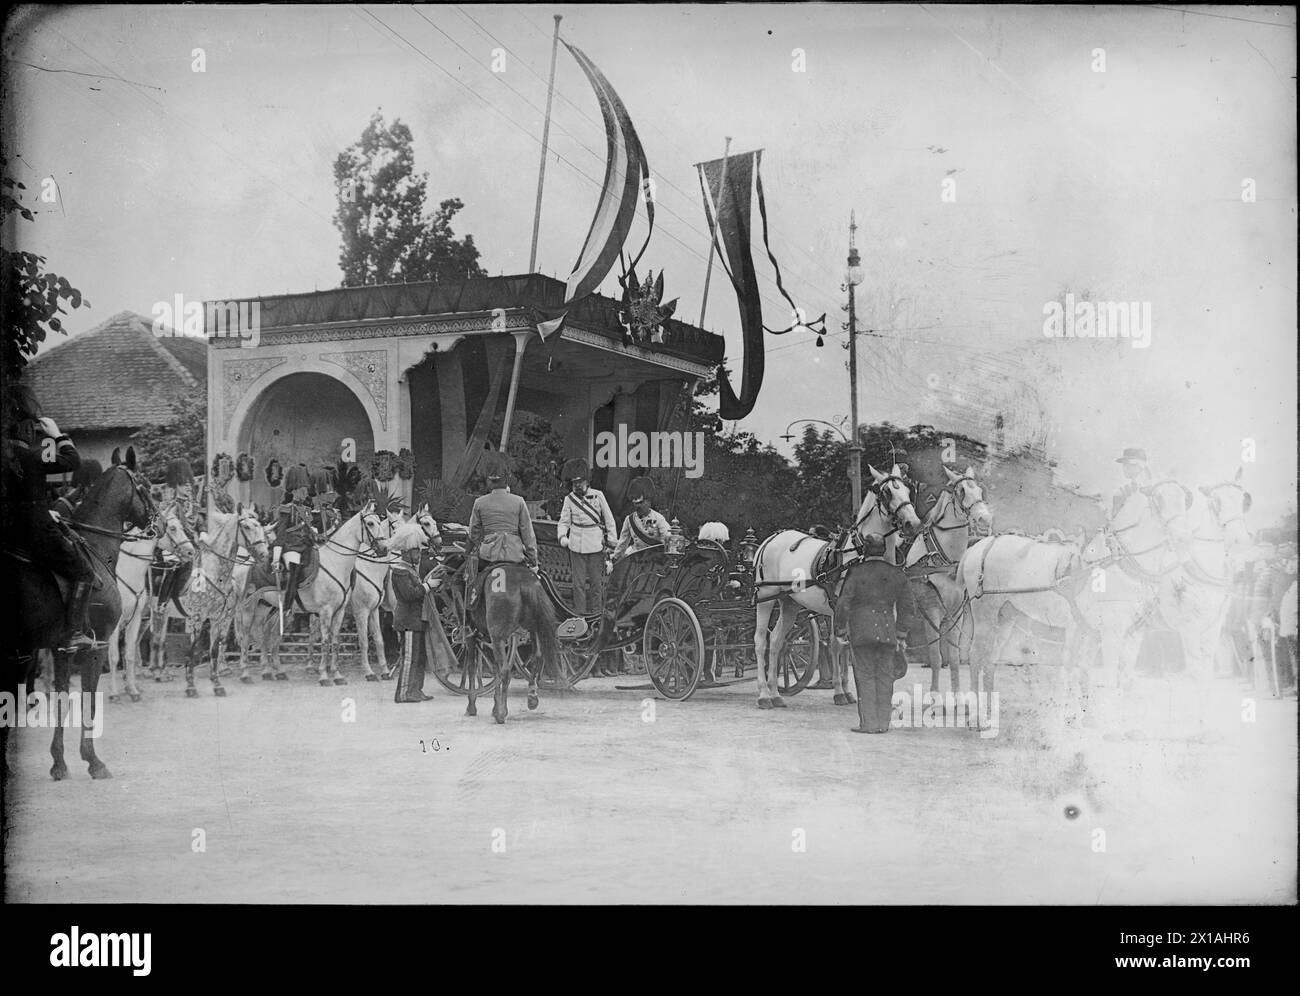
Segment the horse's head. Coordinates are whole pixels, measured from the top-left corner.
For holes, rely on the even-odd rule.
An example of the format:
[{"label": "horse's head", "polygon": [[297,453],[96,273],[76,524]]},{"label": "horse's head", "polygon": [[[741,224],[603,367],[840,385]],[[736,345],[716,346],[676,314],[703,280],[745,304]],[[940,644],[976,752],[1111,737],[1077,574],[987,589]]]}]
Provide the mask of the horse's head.
[{"label": "horse's head", "polygon": [[1243,516],[1250,511],[1252,500],[1251,496],[1240,483],[1243,471],[1239,468],[1233,480],[1207,487],[1203,486],[1198,489],[1205,495],[1214,518],[1218,525],[1235,545],[1245,546],[1251,544],[1250,535]]},{"label": "horse's head", "polygon": [[388,530],[387,516],[380,514],[373,500],[368,500],[357,515],[363,545],[362,549],[367,547],[378,555],[386,554]]},{"label": "horse's head", "polygon": [[919,530],[921,524],[913,505],[909,489],[896,463],[889,474],[882,474],[869,464],[868,468],[873,476],[875,493],[885,511],[903,531],[912,532]]},{"label": "horse's head", "polygon": [[1183,544],[1190,540],[1193,529],[1190,515],[1194,503],[1192,491],[1181,483],[1172,479],[1166,479],[1150,485],[1143,489],[1148,496],[1152,510],[1169,538],[1179,544]]},{"label": "horse's head", "polygon": [[128,447],[126,460],[118,459],[109,470],[100,476],[90,488],[85,498],[78,507],[75,517],[77,521],[113,530],[125,527],[145,530],[151,526],[157,512],[148,484],[137,472],[134,449]]},{"label": "horse's head", "polygon": [[254,509],[250,507],[246,509],[242,504],[237,508],[238,520],[239,544],[253,556],[257,561],[266,561],[268,557],[269,546],[266,530],[258,518]]},{"label": "horse's head", "polygon": [[430,511],[427,502],[420,505],[415,514],[414,519],[420,526],[429,541],[440,540],[440,535],[436,521]]},{"label": "horse's head", "polygon": [[993,515],[985,500],[982,488],[975,477],[973,467],[969,465],[963,474],[956,474],[944,465],[944,472],[949,481],[947,491],[952,495],[952,499],[957,509],[972,525],[977,533],[988,534],[992,530]]}]

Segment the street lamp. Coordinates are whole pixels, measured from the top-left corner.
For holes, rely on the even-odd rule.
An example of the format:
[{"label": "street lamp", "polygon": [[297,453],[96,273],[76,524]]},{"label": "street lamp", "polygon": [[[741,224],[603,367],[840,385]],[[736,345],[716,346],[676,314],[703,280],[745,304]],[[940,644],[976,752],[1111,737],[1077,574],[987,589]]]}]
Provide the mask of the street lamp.
[{"label": "street lamp", "polygon": [[858,437],[858,429],[856,327],[856,287],[862,283],[865,277],[855,242],[856,225],[855,216],[851,210],[850,231],[850,242],[845,281],[849,296],[848,307],[849,320],[848,325],[849,336],[851,397],[851,428],[853,435],[850,447],[850,472],[852,487],[853,515],[857,514],[862,502],[861,457],[862,449]]},{"label": "street lamp", "polygon": [[826,426],[836,432],[846,443],[850,442],[849,438],[840,428],[833,424],[823,420],[815,419],[796,419],[787,425],[785,433],[780,438],[789,441],[795,439],[794,435],[790,433],[790,429],[793,425],[803,423],[814,423]]}]

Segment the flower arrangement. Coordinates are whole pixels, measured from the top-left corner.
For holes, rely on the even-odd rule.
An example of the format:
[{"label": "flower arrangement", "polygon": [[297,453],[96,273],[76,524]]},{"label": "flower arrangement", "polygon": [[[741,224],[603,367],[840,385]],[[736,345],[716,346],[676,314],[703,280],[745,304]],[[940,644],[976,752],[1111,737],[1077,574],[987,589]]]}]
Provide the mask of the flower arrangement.
[{"label": "flower arrangement", "polygon": [[235,469],[238,480],[242,482],[247,482],[252,480],[255,468],[254,461],[250,454],[246,453],[241,453],[236,460]]},{"label": "flower arrangement", "polygon": [[284,474],[283,469],[280,463],[277,459],[272,459],[266,466],[264,473],[267,483],[274,488],[280,487]]}]

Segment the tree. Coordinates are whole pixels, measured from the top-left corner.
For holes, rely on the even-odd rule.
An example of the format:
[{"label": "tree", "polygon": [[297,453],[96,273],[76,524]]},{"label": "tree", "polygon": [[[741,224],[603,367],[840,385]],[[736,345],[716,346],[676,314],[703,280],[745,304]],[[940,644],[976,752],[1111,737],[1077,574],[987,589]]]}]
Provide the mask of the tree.
[{"label": "tree", "polygon": [[333,219],[343,238],[340,259],[344,287],[428,280],[456,280],[486,275],[478,264],[479,253],[470,234],[457,241],[450,223],[464,204],[457,198],[444,199],[430,217],[425,214],[428,173],[415,174],[411,130],[398,119],[388,126],[377,110],[359,140],[339,154],[333,168],[338,191],[338,209]]},{"label": "tree", "polygon": [[798,528],[807,528],[813,524],[823,524],[829,527],[845,522],[851,513],[857,513],[851,507],[852,488],[849,476],[850,457],[848,444],[827,430],[818,431],[809,424],[794,451],[801,503],[800,514],[804,517]]},{"label": "tree", "polygon": [[[3,355],[0,359],[0,392],[17,379],[50,330],[67,335],[58,316],[67,313],[61,305],[66,300],[72,308],[89,307],[90,303],[65,278],[42,270],[47,258],[4,246],[0,263],[0,306],[3,310],[4,339]],[[0,181],[0,200],[5,224],[11,224],[11,215],[16,214],[30,222],[35,220],[33,212],[21,204],[19,191],[27,188],[21,183],[5,175]]]},{"label": "tree", "polygon": [[146,425],[132,435],[132,443],[144,476],[153,483],[164,480],[167,465],[173,458],[187,458],[196,477],[205,474],[207,401],[205,389],[195,396],[180,396],[172,402],[172,418],[166,423]]}]

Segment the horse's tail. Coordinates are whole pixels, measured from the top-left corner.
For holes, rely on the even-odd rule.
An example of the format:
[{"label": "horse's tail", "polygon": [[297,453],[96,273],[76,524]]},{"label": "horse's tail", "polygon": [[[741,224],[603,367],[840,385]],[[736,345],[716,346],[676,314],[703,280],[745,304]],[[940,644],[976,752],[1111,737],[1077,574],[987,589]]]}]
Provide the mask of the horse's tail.
[{"label": "horse's tail", "polygon": [[544,668],[557,669],[560,655],[556,630],[557,622],[554,609],[541,584],[523,585],[520,594],[523,625],[533,633],[537,643],[537,647],[541,654]]}]

